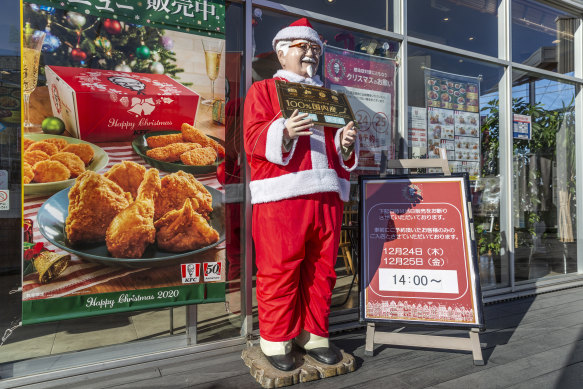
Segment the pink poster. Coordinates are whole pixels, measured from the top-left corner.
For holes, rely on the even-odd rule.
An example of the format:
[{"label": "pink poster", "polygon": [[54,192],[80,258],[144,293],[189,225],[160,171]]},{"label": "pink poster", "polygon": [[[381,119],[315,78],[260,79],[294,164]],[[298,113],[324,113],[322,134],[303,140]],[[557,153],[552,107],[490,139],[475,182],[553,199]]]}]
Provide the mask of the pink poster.
[{"label": "pink poster", "polygon": [[382,153],[385,152],[389,158],[394,158],[394,145],[395,73],[395,66],[394,61],[388,58],[370,55],[326,46],[324,62],[324,82],[326,87],[346,94],[358,123],[358,130],[360,142],[359,168],[357,174],[378,172]]}]

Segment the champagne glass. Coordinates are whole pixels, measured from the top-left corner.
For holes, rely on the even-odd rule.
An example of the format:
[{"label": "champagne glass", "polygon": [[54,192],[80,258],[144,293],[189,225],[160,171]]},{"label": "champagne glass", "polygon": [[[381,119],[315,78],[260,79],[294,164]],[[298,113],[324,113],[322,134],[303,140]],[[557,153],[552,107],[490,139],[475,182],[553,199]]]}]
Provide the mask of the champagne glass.
[{"label": "champagne glass", "polygon": [[45,31],[33,31],[29,29],[26,29],[23,35],[22,50],[22,74],[23,82],[22,87],[24,103],[24,121],[23,126],[26,128],[34,127],[30,120],[30,114],[29,110],[30,100],[30,96],[37,86],[41,48],[45,37]]},{"label": "champagne glass", "polygon": [[207,75],[211,81],[211,96],[210,100],[205,100],[201,103],[207,105],[212,105],[214,100],[214,83],[217,78],[219,74],[221,55],[223,49],[224,41],[219,39],[213,40],[202,40],[202,43],[205,56],[206,70]]}]

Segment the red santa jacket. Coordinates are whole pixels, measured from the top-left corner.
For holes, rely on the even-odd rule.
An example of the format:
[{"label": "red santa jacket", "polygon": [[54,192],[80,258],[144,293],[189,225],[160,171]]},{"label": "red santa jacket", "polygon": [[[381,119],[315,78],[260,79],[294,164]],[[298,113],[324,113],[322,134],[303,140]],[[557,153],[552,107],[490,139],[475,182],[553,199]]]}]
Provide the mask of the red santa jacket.
[{"label": "red santa jacket", "polygon": [[358,163],[359,144],[357,139],[352,156],[346,161],[342,159],[340,141],[341,129],[328,127],[316,126],[311,129],[313,136],[300,136],[293,140],[291,150],[287,153],[282,152],[282,142],[285,120],[282,116],[275,86],[275,79],[292,82],[298,82],[321,86],[322,84],[317,76],[313,78],[305,78],[288,71],[280,70],[272,78],[254,83],[247,93],[244,110],[244,123],[245,149],[251,170],[251,179],[250,186],[252,204],[271,202],[309,194],[324,192],[337,192],[343,201],[348,201],[350,185],[349,179],[350,171],[354,170]]}]

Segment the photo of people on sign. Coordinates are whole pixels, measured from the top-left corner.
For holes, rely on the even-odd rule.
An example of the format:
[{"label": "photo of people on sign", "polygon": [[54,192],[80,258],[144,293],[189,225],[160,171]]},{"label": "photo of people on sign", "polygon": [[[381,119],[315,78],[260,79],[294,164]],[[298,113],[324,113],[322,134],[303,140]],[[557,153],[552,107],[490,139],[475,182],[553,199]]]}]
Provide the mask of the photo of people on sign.
[{"label": "photo of people on sign", "polygon": [[225,117],[224,0],[210,0],[200,4],[173,3],[166,6],[122,0],[118,2],[40,0],[23,6],[23,108],[25,121],[23,127],[24,248],[23,255],[23,323],[28,324],[130,310],[222,301],[225,297],[225,242],[224,190],[218,174],[225,161]]}]

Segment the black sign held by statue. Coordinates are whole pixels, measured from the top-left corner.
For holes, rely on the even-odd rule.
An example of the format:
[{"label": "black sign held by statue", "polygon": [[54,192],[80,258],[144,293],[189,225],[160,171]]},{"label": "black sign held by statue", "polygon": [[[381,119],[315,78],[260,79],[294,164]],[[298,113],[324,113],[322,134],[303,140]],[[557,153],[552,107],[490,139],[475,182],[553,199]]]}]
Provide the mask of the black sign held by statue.
[{"label": "black sign held by statue", "polygon": [[297,108],[300,113],[307,113],[309,118],[317,125],[340,128],[352,121],[357,125],[354,115],[345,94],[325,88],[297,83],[293,83],[277,80],[275,80],[281,110],[284,118],[289,118]]}]

